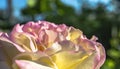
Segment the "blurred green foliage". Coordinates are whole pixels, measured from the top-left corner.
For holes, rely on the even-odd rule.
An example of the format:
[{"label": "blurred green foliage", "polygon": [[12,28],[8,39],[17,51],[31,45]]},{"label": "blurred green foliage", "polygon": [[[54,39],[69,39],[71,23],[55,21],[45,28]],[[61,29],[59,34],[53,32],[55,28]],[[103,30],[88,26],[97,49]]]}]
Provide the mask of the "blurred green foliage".
[{"label": "blurred green foliage", "polygon": [[[93,8],[90,4],[91,3],[86,3],[89,1],[86,1],[82,0],[82,5],[76,13],[75,9],[65,4],[59,0],[28,0],[28,4],[26,8],[22,9],[22,16],[27,18],[25,19],[23,19],[22,23],[26,23],[28,21],[36,21],[40,19],[41,20],[45,20],[53,22],[59,24],[63,23],[69,26],[73,26],[82,30],[87,37],[89,38],[93,35],[95,35],[99,38],[99,42],[101,42],[104,46],[106,50],[106,61],[104,65],[103,65],[101,69],[120,69],[120,35],[120,15],[119,10],[120,12],[120,5],[119,7],[120,1],[118,0],[113,0],[110,4],[114,5],[116,9],[113,10],[115,11],[110,11],[106,9],[107,6],[101,3],[98,3],[96,7],[97,8]],[[8,29],[12,27],[12,26],[8,27],[7,27]],[[0,15],[0,19],[3,19],[1,17]],[[2,25],[3,29],[5,28]],[[6,28],[6,25],[4,25],[5,27]],[[7,24],[8,26],[10,25],[8,24]],[[117,1],[117,5],[116,3]]]}]

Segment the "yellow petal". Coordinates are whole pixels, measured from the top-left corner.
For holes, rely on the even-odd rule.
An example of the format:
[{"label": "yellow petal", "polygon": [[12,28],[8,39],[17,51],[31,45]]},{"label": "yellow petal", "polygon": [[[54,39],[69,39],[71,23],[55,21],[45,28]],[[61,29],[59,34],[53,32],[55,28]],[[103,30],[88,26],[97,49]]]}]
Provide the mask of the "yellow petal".
[{"label": "yellow petal", "polygon": [[[51,67],[55,69],[58,68],[56,66],[50,57],[44,53],[43,52],[33,53],[32,52],[30,53],[26,52],[28,53],[22,53],[18,55],[13,59],[16,60],[26,60],[34,62],[41,65],[48,66],[46,67]],[[15,62],[13,65],[14,68],[18,68],[18,65],[17,67]]]},{"label": "yellow petal", "polygon": [[[54,44],[56,45],[52,45],[47,51],[46,49],[46,52],[49,52],[49,50],[52,51],[51,55],[52,53],[51,57],[52,55],[52,60],[54,61],[58,68],[59,69],[74,69],[78,63],[82,63],[80,62],[89,56],[90,55],[85,52],[81,51],[80,51],[76,53],[75,54],[76,49],[75,45],[70,41],[65,40],[65,41],[60,42],[59,44],[57,43]],[[58,47],[55,47],[56,46]]]},{"label": "yellow petal", "polygon": [[31,36],[23,33],[16,33],[13,38],[13,41],[27,51],[29,52],[33,51],[31,52],[36,52],[37,50],[38,49],[34,39],[31,37],[27,37],[29,36]]},{"label": "yellow petal", "polygon": [[[58,68],[59,69],[95,69],[95,61],[97,58],[96,53],[95,52],[91,54],[81,53],[83,52],[76,53],[72,53],[65,51],[63,52],[61,52],[54,55],[52,57]],[[98,62],[97,60],[96,62]]]},{"label": "yellow petal", "polygon": [[69,40],[70,40],[74,42],[75,43],[77,43],[77,40],[75,40],[83,35],[82,33],[83,32],[78,29],[76,29],[72,27],[70,27],[68,32],[68,36],[66,37],[68,41]]}]

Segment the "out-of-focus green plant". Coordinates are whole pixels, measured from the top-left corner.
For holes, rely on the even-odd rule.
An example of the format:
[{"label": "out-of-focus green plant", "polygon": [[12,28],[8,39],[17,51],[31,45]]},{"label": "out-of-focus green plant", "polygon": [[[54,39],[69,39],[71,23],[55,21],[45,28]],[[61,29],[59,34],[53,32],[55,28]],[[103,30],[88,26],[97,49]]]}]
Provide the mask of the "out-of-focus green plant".
[{"label": "out-of-focus green plant", "polygon": [[111,47],[107,52],[108,58],[110,59],[107,59],[105,64],[104,64],[102,69],[120,69],[120,64],[119,66],[120,62],[119,59],[120,61],[120,31],[119,27],[115,26],[112,28],[112,37],[110,41]]}]

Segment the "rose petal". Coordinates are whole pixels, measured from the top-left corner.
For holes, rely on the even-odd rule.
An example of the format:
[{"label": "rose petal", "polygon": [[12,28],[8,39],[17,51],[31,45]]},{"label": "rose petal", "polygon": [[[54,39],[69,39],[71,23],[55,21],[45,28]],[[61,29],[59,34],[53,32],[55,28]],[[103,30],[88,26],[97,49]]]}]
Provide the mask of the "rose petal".
[{"label": "rose petal", "polygon": [[30,51],[36,52],[37,51],[37,47],[35,42],[33,38],[31,38],[33,37],[28,34],[22,33],[14,33],[16,34],[12,35],[12,41],[20,46],[27,51],[32,52]]},{"label": "rose petal", "polygon": [[67,39],[73,41],[78,38],[81,37],[82,33],[83,32],[78,29],[76,29],[72,27],[70,27],[68,33]]},{"label": "rose petal", "polygon": [[[0,46],[2,46],[0,47],[0,60],[1,60],[8,63],[7,64],[9,64],[9,66],[11,67],[12,64],[12,59],[13,59],[13,57],[15,57],[16,56],[16,54],[20,53],[20,51],[23,51],[21,48],[17,47],[18,46],[13,43],[7,38],[7,34],[4,33],[0,36]],[[19,48],[19,50],[16,49]],[[20,51],[19,50],[20,50]]]},{"label": "rose petal", "polygon": [[53,69],[53,68],[42,65],[35,63],[31,61],[23,60],[15,60],[16,63],[20,69]]},{"label": "rose petal", "polygon": [[[52,61],[51,57],[46,54],[47,53],[39,52],[34,53],[30,52],[32,53],[27,52],[26,53],[22,53],[18,55],[13,59],[16,60],[23,60],[34,61],[34,62],[39,64],[42,65],[49,67],[51,67],[56,69],[57,68],[56,64]],[[16,64],[14,62],[13,67],[16,67]]]},{"label": "rose petal", "polygon": [[[5,33],[3,33],[0,37],[1,46],[2,45],[6,47],[8,46],[9,47],[10,46],[15,47],[21,52],[22,52],[26,51],[18,45],[14,43],[9,39],[10,37]],[[11,45],[11,44],[12,44],[13,45]],[[10,44],[10,45],[9,45],[9,44]]]},{"label": "rose petal", "polygon": [[48,36],[48,43],[54,42],[57,37],[57,32],[55,32],[51,30],[45,30],[45,31]]}]

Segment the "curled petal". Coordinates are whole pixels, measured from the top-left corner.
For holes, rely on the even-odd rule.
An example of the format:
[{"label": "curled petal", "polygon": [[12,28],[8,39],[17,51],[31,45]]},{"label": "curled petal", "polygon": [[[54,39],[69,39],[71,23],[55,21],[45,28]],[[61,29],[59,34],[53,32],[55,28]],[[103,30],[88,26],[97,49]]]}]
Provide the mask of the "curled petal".
[{"label": "curled petal", "polygon": [[37,47],[35,42],[33,38],[31,38],[33,37],[28,34],[22,33],[14,33],[16,34],[12,35],[12,41],[17,44],[21,47],[27,51],[31,51],[36,52],[37,51]]},{"label": "curled petal", "polygon": [[33,61],[21,60],[15,60],[16,63],[20,69],[53,69],[53,68],[42,65],[41,65],[37,63],[31,62]]},{"label": "curled petal", "polygon": [[38,24],[40,23],[29,22],[25,24],[22,29],[23,31],[32,35],[36,38],[38,38],[38,34],[41,27],[42,26]]},{"label": "curled petal", "polygon": [[96,41],[99,39],[95,36],[91,36],[93,37],[89,40]]},{"label": "curled petal", "polygon": [[20,26],[18,23],[17,25],[15,25],[11,33],[12,36],[15,32],[23,32],[22,27],[23,29],[23,25]]},{"label": "curled petal", "polygon": [[61,24],[60,26],[59,24],[56,30],[58,32],[63,32],[64,33],[66,31],[67,27],[65,24]]},{"label": "curled petal", "polygon": [[47,30],[45,31],[48,36],[48,43],[52,43],[51,42],[53,43],[57,37],[57,33],[51,30]]},{"label": "curled petal", "polygon": [[100,57],[99,55],[99,61],[96,67],[97,68],[101,67],[105,61],[106,58],[104,46],[103,48],[102,44],[98,43],[97,42],[97,47],[99,51],[98,55],[99,53]]},{"label": "curled petal", "polygon": [[67,39],[73,41],[78,38],[81,37],[82,33],[83,32],[78,29],[76,29],[72,27],[70,27],[68,33]]},{"label": "curled petal", "polygon": [[[25,50],[18,45],[11,41],[9,35],[8,37],[7,33],[3,33],[0,37],[0,42],[2,47],[3,44],[3,47],[8,47],[6,46],[10,47],[8,46],[12,47],[10,46],[15,47],[16,47],[16,50],[17,48],[20,52],[24,52]],[[9,46],[9,44],[10,44],[10,45]],[[11,44],[12,44],[12,45],[11,46]]]},{"label": "curled petal", "polygon": [[[0,36],[0,45],[1,47],[0,47],[0,60],[2,60],[0,62],[3,61],[8,64],[7,65],[9,65],[10,69],[12,64],[12,60],[17,54],[20,53],[20,51],[25,51],[22,48],[19,48],[20,47],[13,43],[8,39],[8,37],[6,33],[4,33]],[[18,49],[20,50],[19,52]],[[18,48],[18,49],[17,49]]]},{"label": "curled petal", "polygon": [[[31,61],[40,65],[47,66],[45,67],[50,67],[56,69],[57,69],[57,68],[56,64],[52,61],[51,57],[46,54],[42,52],[38,52],[36,53],[22,53],[18,55],[13,59],[16,60],[24,60]],[[16,61],[13,65],[14,69],[15,68],[19,67],[19,65],[16,65]]]}]

